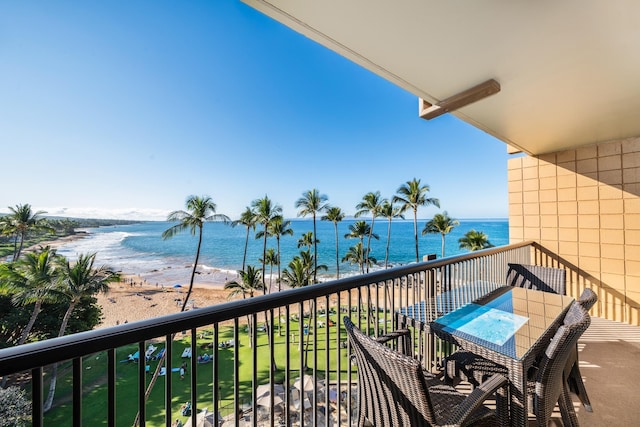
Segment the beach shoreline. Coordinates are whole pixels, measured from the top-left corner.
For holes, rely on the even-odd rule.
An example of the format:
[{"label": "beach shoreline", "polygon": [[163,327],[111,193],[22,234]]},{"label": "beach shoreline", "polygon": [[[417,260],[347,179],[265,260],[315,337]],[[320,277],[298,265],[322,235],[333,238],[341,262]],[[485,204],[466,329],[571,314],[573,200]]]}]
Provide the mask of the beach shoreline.
[{"label": "beach shoreline", "polygon": [[[189,284],[193,265],[172,266],[166,264],[161,268],[145,272],[118,271],[121,280],[110,284],[108,293],[96,295],[97,303],[102,308],[102,321],[96,328],[104,328],[180,312]],[[195,309],[228,302],[229,291],[224,290],[224,286],[228,281],[237,280],[238,273],[221,269],[198,266],[190,299],[186,309]],[[31,251],[47,246],[56,249],[91,236],[91,232],[81,231],[75,234],[39,243],[24,250]]]},{"label": "beach shoreline", "polygon": [[[185,297],[189,286],[177,288],[158,286],[140,281],[136,275],[121,276],[122,281],[110,284],[109,293],[96,295],[97,303],[102,308],[102,321],[96,329],[153,318],[180,312]],[[187,310],[195,309],[228,302],[228,291],[202,284],[195,284],[187,306]]]}]

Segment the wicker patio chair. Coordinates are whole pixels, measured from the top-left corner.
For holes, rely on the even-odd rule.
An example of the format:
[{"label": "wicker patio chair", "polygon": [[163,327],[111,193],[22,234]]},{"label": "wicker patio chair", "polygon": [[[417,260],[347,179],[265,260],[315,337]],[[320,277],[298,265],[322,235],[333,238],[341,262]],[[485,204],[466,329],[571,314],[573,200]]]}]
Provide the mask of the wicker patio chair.
[{"label": "wicker patio chair", "polygon": [[484,401],[495,394],[506,395],[507,379],[500,375],[493,376],[468,396],[441,382],[437,377],[423,369],[419,361],[394,350],[361,332],[353,323],[349,317],[344,317],[344,323],[355,357],[358,370],[359,387],[358,426],[432,426],[507,425],[509,421],[507,405],[496,405],[500,410],[492,411],[483,405]]},{"label": "wicker patio chair", "polygon": [[546,426],[557,402],[559,406],[564,426],[578,426],[578,420],[571,399],[564,371],[572,351],[575,347],[578,340],[590,324],[591,319],[588,313],[580,304],[573,303],[565,317],[563,324],[557,331],[543,355],[538,367],[538,371],[534,381],[532,381],[533,407],[538,426]]},{"label": "wicker patio chair", "polygon": [[[588,412],[592,412],[592,408],[579,368],[578,351],[577,344],[573,349],[565,367],[564,373],[571,391],[575,393],[580,400],[584,407]],[[576,301],[587,311],[590,310],[597,301],[597,294],[592,290],[587,287]]]},{"label": "wicker patio chair", "polygon": [[507,285],[556,293],[562,295],[566,295],[566,272],[564,269],[549,267],[545,267],[534,265],[514,264],[508,264],[507,279]]},{"label": "wicker patio chair", "polygon": [[[539,425],[545,426],[555,405],[559,402],[564,426],[577,425],[577,419],[569,393],[569,385],[573,380],[578,388],[578,396],[589,411],[590,405],[578,367],[577,350],[577,340],[588,327],[590,323],[590,318],[585,307],[591,307],[593,298],[591,289],[587,289],[579,300],[570,307],[561,326],[535,367],[535,372],[529,374],[528,387],[529,393],[533,398],[533,410]],[[481,385],[488,376],[499,374],[507,375],[507,368],[487,360],[470,352],[464,351],[458,351],[448,358],[444,381],[450,382],[455,375],[475,385]],[[562,368],[562,375],[558,372]]]}]

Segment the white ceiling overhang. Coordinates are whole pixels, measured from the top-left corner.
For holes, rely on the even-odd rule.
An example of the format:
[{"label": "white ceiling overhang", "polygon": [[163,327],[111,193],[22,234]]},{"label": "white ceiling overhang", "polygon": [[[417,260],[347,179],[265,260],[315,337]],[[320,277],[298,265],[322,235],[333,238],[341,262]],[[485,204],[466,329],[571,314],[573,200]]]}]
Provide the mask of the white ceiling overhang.
[{"label": "white ceiling overhang", "polygon": [[242,0],[247,4],[431,103],[435,104],[493,78],[500,84],[500,92],[456,110],[452,114],[513,146],[532,154],[540,154],[605,141],[640,136],[640,1],[634,0],[496,1],[364,0]]}]

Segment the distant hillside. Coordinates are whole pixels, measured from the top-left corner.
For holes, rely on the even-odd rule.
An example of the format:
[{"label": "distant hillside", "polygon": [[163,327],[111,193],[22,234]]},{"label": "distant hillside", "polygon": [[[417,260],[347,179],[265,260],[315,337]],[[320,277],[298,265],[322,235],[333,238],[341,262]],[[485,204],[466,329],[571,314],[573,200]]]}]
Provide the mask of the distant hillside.
[{"label": "distant hillside", "polygon": [[[45,218],[50,221],[57,222],[68,221],[72,221],[76,228],[84,228],[104,226],[121,225],[137,224],[146,221],[132,220],[113,219],[93,218],[81,218],[58,216],[54,216],[42,215],[41,218]],[[7,213],[0,213],[0,217],[7,215]]]},{"label": "distant hillside", "polygon": [[51,220],[63,221],[65,220],[72,221],[77,224],[76,228],[83,228],[104,226],[121,225],[137,224],[145,221],[132,220],[112,219],[86,218],[63,217],[57,216],[46,216],[46,215],[42,217]]}]

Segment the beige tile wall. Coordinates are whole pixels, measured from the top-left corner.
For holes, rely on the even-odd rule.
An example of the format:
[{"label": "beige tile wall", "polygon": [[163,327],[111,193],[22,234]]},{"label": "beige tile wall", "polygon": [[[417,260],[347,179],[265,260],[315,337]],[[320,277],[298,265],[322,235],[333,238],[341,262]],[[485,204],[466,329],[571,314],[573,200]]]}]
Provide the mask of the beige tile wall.
[{"label": "beige tile wall", "polygon": [[637,325],[640,321],[640,138],[632,138],[534,157],[527,156],[512,158],[508,161],[510,237],[512,243],[529,240],[539,242],[546,250],[559,256],[559,262],[569,270],[568,292],[577,297],[585,286],[598,291],[599,301],[592,314]]}]

